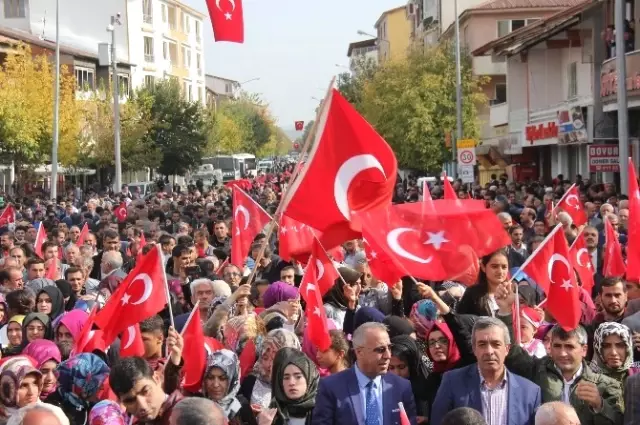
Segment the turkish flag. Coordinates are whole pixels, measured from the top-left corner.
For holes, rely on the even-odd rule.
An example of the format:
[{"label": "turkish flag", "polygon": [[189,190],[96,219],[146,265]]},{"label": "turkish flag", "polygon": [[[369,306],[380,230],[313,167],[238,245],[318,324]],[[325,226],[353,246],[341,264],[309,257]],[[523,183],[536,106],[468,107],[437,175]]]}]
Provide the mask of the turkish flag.
[{"label": "turkish flag", "polygon": [[626,271],[626,266],[622,254],[622,249],[616,233],[609,219],[606,216],[604,220],[605,228],[605,240],[603,264],[602,274],[606,277],[620,277],[625,275]]},{"label": "turkish flag", "polygon": [[485,255],[509,244],[509,238],[495,214],[484,207],[483,201],[441,200],[433,203],[433,209],[426,212],[420,203],[394,205],[384,209],[358,214],[366,233],[366,241],[376,254],[384,253],[397,265],[392,273],[396,275],[408,275],[434,281],[446,280],[465,274],[479,256]]},{"label": "turkish flag", "polygon": [[577,285],[574,271],[569,260],[570,257],[569,248],[565,237],[562,231],[556,231],[551,242],[547,244],[553,249],[547,263],[543,265],[543,272],[546,273],[549,283],[549,288],[547,294],[547,302],[545,307],[553,316],[561,327],[566,330],[572,330],[576,328],[579,323],[581,315],[581,304],[579,298],[579,293],[580,289]]},{"label": "turkish flag", "polygon": [[85,222],[82,228],[79,236],[76,242],[76,246],[80,247],[84,245],[85,240],[89,233],[88,224]]},{"label": "turkish flag", "polygon": [[[102,332],[93,329],[95,322],[95,318],[98,311],[98,304],[96,303],[92,309],[85,323],[82,328],[80,333],[74,341],[74,346],[72,350],[72,355],[78,354],[84,352],[91,352],[88,346],[95,336],[96,332]],[[105,347],[106,350],[106,344]]]},{"label": "turkish flag", "polygon": [[586,290],[590,294],[592,293],[592,289],[594,285],[594,274],[595,270],[591,260],[591,256],[588,251],[587,246],[581,231],[570,248],[570,260],[580,279],[582,288]]},{"label": "turkish flag", "polygon": [[443,178],[444,198],[446,200],[456,200],[459,198],[458,197],[449,180],[446,175],[447,174],[443,174]]},{"label": "turkish flag", "polygon": [[47,236],[46,231],[42,222],[41,222],[38,227],[36,238],[34,245],[34,250],[35,252],[39,257],[44,259],[44,256],[42,251],[42,247],[43,243],[47,240]]},{"label": "turkish flag", "polygon": [[585,211],[580,200],[580,195],[577,186],[574,184],[565,194],[556,206],[563,209],[568,214],[571,216],[574,225],[581,226],[587,223],[588,219]]},{"label": "turkish flag", "polygon": [[239,267],[243,267],[245,261],[255,237],[258,233],[262,232],[266,225],[271,222],[271,217],[256,202],[237,186],[233,187],[233,213],[232,228],[231,263]]},{"label": "turkish flag", "polygon": [[206,0],[207,5],[213,28],[215,40],[217,42],[224,41],[240,43],[244,43],[244,24],[242,0]]},{"label": "turkish flag", "polygon": [[345,258],[345,254],[344,250],[342,246],[337,246],[334,248],[330,249],[326,251],[329,256],[335,261],[340,263],[344,262]]},{"label": "turkish flag", "polygon": [[627,280],[634,282],[640,282],[640,192],[637,179],[635,165],[630,157],[629,160],[629,212],[628,231],[627,254],[627,271],[626,276]]},{"label": "turkish flag", "polygon": [[519,269],[528,275],[544,290],[545,294],[549,294],[550,286],[550,280],[548,266],[550,260],[554,252],[554,238],[556,233],[563,234],[561,233],[562,225],[558,223],[552,230],[542,243],[538,247]]},{"label": "turkish flag", "polygon": [[404,406],[402,402],[399,402],[400,418],[400,425],[411,425],[411,423],[405,410]]},{"label": "turkish flag", "polygon": [[423,181],[423,202],[428,205],[429,205],[433,202],[432,198],[427,181]]},{"label": "turkish flag", "polygon": [[302,131],[304,128],[304,121],[295,121],[295,129],[298,131]]},{"label": "turkish flag", "polygon": [[255,364],[257,359],[257,350],[254,338],[249,340],[248,340],[239,357],[239,361],[241,373],[241,380],[247,377],[251,371]]},{"label": "turkish flag", "polygon": [[314,240],[320,233],[308,226],[283,214],[280,219],[279,228],[279,254],[282,259],[286,261],[293,259],[304,263],[308,260]]},{"label": "turkish flag", "polygon": [[121,357],[140,356],[138,357],[144,356],[145,352],[144,345],[140,330],[139,323],[129,326],[121,335],[121,342],[119,355]]},{"label": "turkish flag", "polygon": [[205,371],[206,365],[206,357],[205,338],[203,332],[199,307],[196,305],[192,311],[183,330],[182,334],[184,341],[183,355],[184,361],[182,387],[191,392],[198,392],[201,388],[202,377]]},{"label": "turkish flag", "polygon": [[216,275],[221,276],[222,273],[224,269],[229,263],[229,257],[227,257],[219,266],[216,270],[215,273]]},{"label": "turkish flag", "polygon": [[104,306],[97,315],[95,320],[98,327],[103,330],[105,340],[109,345],[117,335],[125,331],[128,327],[155,315],[164,308],[167,302],[166,285],[166,277],[164,273],[163,263],[159,245],[159,247],[148,252],[120,284]]},{"label": "turkish flag", "polygon": [[324,103],[319,119],[315,142],[312,147],[308,159],[282,201],[282,211],[291,218],[306,224],[323,233],[319,238],[325,248],[330,249],[347,240],[361,237],[361,226],[357,220],[353,220],[354,212],[364,212],[388,206],[393,195],[397,176],[397,162],[393,151],[384,140],[373,128],[337,90],[333,89]]},{"label": "turkish flag", "polygon": [[7,226],[16,222],[16,213],[13,204],[9,203],[0,215],[0,227]]},{"label": "turkish flag", "polygon": [[121,202],[119,206],[114,209],[114,214],[119,222],[124,222],[126,219],[128,214],[127,211],[126,203],[125,202]]},{"label": "turkish flag", "polygon": [[317,284],[317,269],[313,254],[310,258],[310,262],[304,274],[300,288],[300,293],[306,304],[305,310],[310,339],[319,351],[326,351],[331,345],[331,339],[329,333],[326,314],[323,305],[322,299],[319,288]]},{"label": "turkish flag", "polygon": [[54,280],[54,281],[59,279],[59,275],[58,260],[54,258],[48,260],[49,263],[45,274],[45,278],[49,279]]},{"label": "turkish flag", "polygon": [[392,286],[404,276],[409,275],[400,262],[396,260],[395,256],[387,250],[381,245],[376,244],[374,237],[369,236],[369,229],[367,225],[363,225],[362,231],[363,235],[363,243],[368,263],[374,277],[380,280],[390,286]]},{"label": "turkish flag", "polygon": [[317,285],[320,291],[320,295],[323,296],[335,285],[335,280],[340,276],[333,263],[333,262],[320,244],[317,239],[314,238],[312,245],[312,254],[307,264],[307,268],[311,267],[315,267],[316,271],[315,273]]}]

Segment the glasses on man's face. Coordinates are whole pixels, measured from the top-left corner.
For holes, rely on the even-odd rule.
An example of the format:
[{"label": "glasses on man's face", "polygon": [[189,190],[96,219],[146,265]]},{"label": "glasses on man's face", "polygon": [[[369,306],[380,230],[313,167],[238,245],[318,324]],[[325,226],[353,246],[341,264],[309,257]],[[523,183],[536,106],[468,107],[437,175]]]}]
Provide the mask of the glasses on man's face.
[{"label": "glasses on man's face", "polygon": [[377,354],[381,355],[387,352],[387,351],[391,352],[393,345],[391,344],[387,345],[379,346],[378,347],[372,348],[367,348],[369,349],[373,352]]},{"label": "glasses on man's face", "polygon": [[436,347],[437,345],[444,346],[448,346],[449,341],[445,338],[439,338],[437,339],[429,340],[428,342],[428,346],[431,347]]}]

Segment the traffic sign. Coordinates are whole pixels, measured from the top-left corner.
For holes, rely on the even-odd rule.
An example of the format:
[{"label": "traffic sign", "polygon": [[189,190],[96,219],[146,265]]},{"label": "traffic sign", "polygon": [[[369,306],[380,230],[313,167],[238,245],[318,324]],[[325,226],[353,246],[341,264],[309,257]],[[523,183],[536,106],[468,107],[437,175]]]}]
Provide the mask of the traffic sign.
[{"label": "traffic sign", "polygon": [[457,154],[458,156],[458,161],[460,165],[472,165],[470,166],[476,165],[476,161],[475,148],[463,148],[458,150]]},{"label": "traffic sign", "polygon": [[456,141],[456,147],[459,149],[475,148],[476,144],[475,140],[473,139],[461,139]]},{"label": "traffic sign", "polygon": [[474,167],[471,165],[459,165],[458,169],[459,173],[459,177],[462,181],[462,182],[466,184],[468,183],[472,184],[475,182],[475,178]]}]

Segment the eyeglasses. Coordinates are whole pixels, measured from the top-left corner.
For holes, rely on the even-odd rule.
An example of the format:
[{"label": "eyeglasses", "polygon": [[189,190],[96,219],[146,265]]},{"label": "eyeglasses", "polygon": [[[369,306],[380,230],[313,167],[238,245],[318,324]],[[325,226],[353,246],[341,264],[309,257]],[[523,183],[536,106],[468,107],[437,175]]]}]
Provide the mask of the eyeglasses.
[{"label": "eyeglasses", "polygon": [[438,345],[443,346],[448,346],[448,344],[449,342],[447,338],[438,338],[440,339],[429,340],[428,342],[428,346],[430,347],[434,347]]},{"label": "eyeglasses", "polygon": [[388,345],[375,347],[375,348],[366,347],[362,347],[362,348],[366,348],[372,351],[377,354],[383,354],[387,351],[391,352],[393,345],[394,344],[390,344]]}]

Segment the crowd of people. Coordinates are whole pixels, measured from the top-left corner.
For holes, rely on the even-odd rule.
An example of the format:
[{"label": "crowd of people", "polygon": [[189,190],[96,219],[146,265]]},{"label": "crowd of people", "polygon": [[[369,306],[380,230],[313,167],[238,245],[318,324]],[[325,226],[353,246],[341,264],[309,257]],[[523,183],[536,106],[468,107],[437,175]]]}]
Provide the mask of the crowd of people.
[{"label": "crowd of people", "polygon": [[[125,189],[117,195],[72,189],[54,201],[31,198],[9,199],[16,215],[0,229],[0,349],[0,425],[121,425],[135,423],[162,425],[202,425],[219,424],[268,425],[339,424],[382,425],[403,424],[488,425],[621,425],[640,424],[640,327],[640,283],[602,275],[604,222],[609,220],[624,248],[629,215],[628,202],[612,184],[597,184],[575,177],[589,221],[579,229],[565,212],[549,212],[549,202],[558,201],[573,182],[559,176],[549,185],[533,181],[518,183],[494,175],[488,184],[469,187],[456,180],[453,185],[459,198],[484,199],[487,207],[494,210],[513,243],[480,259],[474,274],[461,281],[424,282],[407,276],[398,282],[384,282],[372,274],[362,239],[345,240],[340,249],[331,251],[339,277],[322,298],[331,344],[321,351],[312,341],[299,288],[306,264],[280,258],[278,232],[259,233],[241,266],[230,264],[232,205],[232,188],[188,188],[183,192],[158,192],[144,200]],[[145,352],[142,356],[121,356],[122,340],[80,352],[77,347],[91,313],[100,309],[145,254],[159,245],[165,266],[170,306],[139,324]],[[531,277],[518,270],[556,223],[561,223],[568,242],[582,236],[594,268],[594,289],[581,292],[582,315],[579,327],[570,330],[559,326],[544,308],[545,294]],[[185,359],[183,331],[194,308],[199,310],[203,331],[219,348],[206,351],[206,364],[198,384],[184,382]],[[270,214],[275,214],[292,169],[248,182],[247,193]],[[414,176],[397,180],[394,203],[420,202],[424,193]],[[434,199],[443,196],[438,182],[429,190]],[[46,230],[47,240],[39,242],[40,229]],[[115,211],[126,204],[126,214]]]}]

